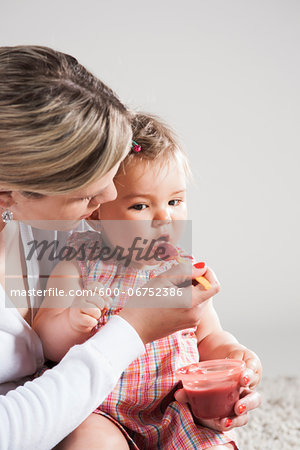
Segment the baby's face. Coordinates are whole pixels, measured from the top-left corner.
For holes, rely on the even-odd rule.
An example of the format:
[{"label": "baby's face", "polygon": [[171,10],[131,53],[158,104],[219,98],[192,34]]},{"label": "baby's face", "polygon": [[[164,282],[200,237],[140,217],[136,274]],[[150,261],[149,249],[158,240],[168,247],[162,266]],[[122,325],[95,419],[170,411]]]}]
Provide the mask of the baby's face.
[{"label": "baby's face", "polygon": [[[111,244],[125,248],[129,248],[136,237],[148,240],[148,245],[153,240],[165,240],[175,244],[179,238],[187,216],[186,203],[186,177],[181,165],[173,161],[161,167],[152,161],[148,163],[138,160],[126,168],[126,174],[118,173],[114,180],[117,191],[117,196],[116,200],[101,205],[100,210],[101,225],[104,233]],[[144,249],[148,246],[143,244]]]}]

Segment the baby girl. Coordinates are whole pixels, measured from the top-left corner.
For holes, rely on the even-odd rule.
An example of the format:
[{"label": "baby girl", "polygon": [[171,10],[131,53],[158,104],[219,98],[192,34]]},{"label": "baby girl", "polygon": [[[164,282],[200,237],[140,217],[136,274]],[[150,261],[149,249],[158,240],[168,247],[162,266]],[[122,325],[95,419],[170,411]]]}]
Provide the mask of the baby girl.
[{"label": "baby girl", "polygon": [[[43,341],[45,356],[54,361],[60,360],[72,345],[82,342],[103,325],[124,306],[131,292],[136,292],[153,277],[167,276],[167,270],[178,263],[177,255],[187,268],[192,257],[178,245],[183,223],[187,218],[186,195],[186,180],[189,173],[188,161],[172,130],[156,117],[144,114],[136,114],[132,119],[133,141],[132,149],[121,165],[115,179],[117,198],[112,202],[103,204],[92,219],[99,219],[95,225],[98,230],[71,234],[68,244],[78,252],[85,248],[98,249],[98,257],[60,262],[49,279],[48,287],[58,286],[66,291],[98,287],[98,297],[66,296],[63,307],[55,308],[53,297],[46,297],[33,325]],[[255,353],[243,346],[229,333],[223,330],[213,305],[212,298],[218,291],[213,272],[203,263],[199,263],[205,277],[212,285],[207,290],[207,300],[204,304],[203,319],[197,327],[180,331],[146,345],[146,353],[133,362],[121,377],[113,391],[91,416],[62,442],[60,448],[121,449],[238,449],[234,432],[234,417],[205,422],[194,417],[187,403],[179,402],[175,398],[184,400],[183,391],[175,392],[179,388],[174,373],[180,367],[202,360],[224,358],[243,359],[247,367],[241,378],[241,385],[255,387],[259,382],[261,375],[261,365]],[[138,253],[132,253],[130,262],[125,264],[123,259],[114,250],[129,249],[138,236],[143,246]],[[236,414],[242,415],[246,413],[245,393],[235,405]],[[165,243],[169,244],[168,250],[175,248],[174,255],[165,255]],[[180,290],[174,292],[174,306],[180,299]],[[162,292],[153,292],[153,295],[162,295],[162,303],[164,299]],[[200,284],[190,289],[205,289]],[[139,305],[144,306],[141,294]]]}]

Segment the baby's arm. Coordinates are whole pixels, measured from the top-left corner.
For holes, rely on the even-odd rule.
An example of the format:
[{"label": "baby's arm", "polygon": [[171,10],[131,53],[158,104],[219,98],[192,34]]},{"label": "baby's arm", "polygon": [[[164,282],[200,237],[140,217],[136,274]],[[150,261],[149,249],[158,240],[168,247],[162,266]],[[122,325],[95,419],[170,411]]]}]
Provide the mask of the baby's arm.
[{"label": "baby's arm", "polygon": [[222,329],[218,316],[214,308],[212,299],[209,299],[205,307],[206,309],[203,319],[198,326],[196,332],[199,354],[201,360],[221,359],[228,357],[228,351],[232,351],[232,349],[244,347],[240,345],[234,336],[228,332]]},{"label": "baby's arm", "polygon": [[[101,315],[101,309],[104,305],[100,298],[97,296],[85,298],[75,296],[76,290],[82,291],[83,288],[80,274],[80,270],[77,264],[71,261],[61,261],[53,270],[48,280],[47,287],[47,294],[34,320],[33,327],[42,340],[44,353],[47,358],[53,361],[59,361],[73,345],[83,343],[90,335],[91,330],[97,325],[97,322]],[[60,296],[53,296],[53,292],[57,293],[60,289],[64,295]]]},{"label": "baby's arm", "polygon": [[[222,329],[218,316],[213,306],[212,299],[207,302],[206,308],[206,312],[201,322],[198,326],[196,332],[200,360],[222,359],[227,358],[244,360],[247,368],[243,375],[245,378],[245,385],[250,384],[251,387],[256,386],[260,381],[262,370],[260,361],[256,354],[238,342],[236,338],[230,333]],[[251,368],[250,372],[246,370]]]}]

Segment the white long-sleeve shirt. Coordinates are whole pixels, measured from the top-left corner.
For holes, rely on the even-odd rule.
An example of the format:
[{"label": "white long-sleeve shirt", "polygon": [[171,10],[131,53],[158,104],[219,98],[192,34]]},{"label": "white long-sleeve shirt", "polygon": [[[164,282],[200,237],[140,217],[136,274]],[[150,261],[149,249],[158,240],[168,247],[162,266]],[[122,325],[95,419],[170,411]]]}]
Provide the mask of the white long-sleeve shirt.
[{"label": "white long-sleeve shirt", "polygon": [[0,450],[35,450],[51,449],[82,422],[105,398],[112,390],[120,376],[130,363],[144,352],[144,346],[135,330],[122,318],[115,316],[94,336],[83,344],[73,347],[58,365],[33,381],[28,381],[22,385],[28,376],[35,372],[43,363],[42,345],[37,335],[14,307],[9,307],[9,300],[0,287],[0,394],[0,429]]}]

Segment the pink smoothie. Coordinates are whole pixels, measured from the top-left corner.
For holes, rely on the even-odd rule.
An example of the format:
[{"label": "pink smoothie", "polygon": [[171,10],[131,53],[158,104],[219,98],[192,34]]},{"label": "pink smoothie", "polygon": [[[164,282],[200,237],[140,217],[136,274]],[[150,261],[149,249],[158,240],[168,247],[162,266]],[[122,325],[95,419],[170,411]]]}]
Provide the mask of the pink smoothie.
[{"label": "pink smoothie", "polygon": [[196,417],[204,419],[221,418],[230,416],[234,414],[234,405],[239,398],[241,373],[245,368],[245,362],[238,360],[234,360],[226,359],[224,360],[214,360],[191,364],[176,371],[177,378],[182,381],[192,412]]},{"label": "pink smoothie", "polygon": [[228,416],[234,415],[233,406],[239,398],[240,385],[236,382],[230,382],[228,383],[224,382],[224,384],[217,387],[205,389],[193,389],[185,388],[193,413],[197,417],[205,419],[229,417]]}]

